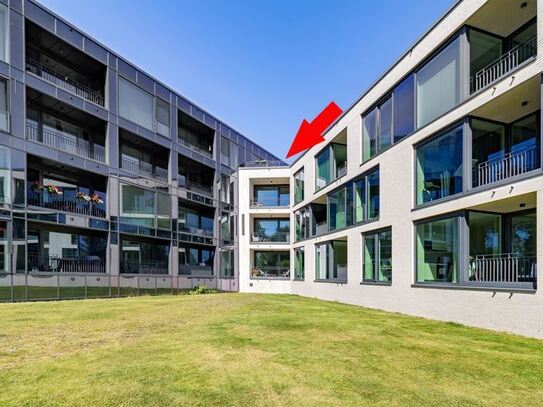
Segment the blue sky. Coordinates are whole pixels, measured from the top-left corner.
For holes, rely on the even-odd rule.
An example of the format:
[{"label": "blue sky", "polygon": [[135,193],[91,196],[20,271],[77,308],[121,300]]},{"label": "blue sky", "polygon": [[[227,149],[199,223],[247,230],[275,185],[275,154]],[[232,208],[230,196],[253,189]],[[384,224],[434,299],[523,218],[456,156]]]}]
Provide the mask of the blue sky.
[{"label": "blue sky", "polygon": [[151,2],[132,0],[40,0],[43,4],[143,69],[283,159],[302,119],[312,120],[332,99],[344,110],[403,53],[452,4],[454,0],[351,0],[252,0],[195,0],[191,1],[155,0]]}]

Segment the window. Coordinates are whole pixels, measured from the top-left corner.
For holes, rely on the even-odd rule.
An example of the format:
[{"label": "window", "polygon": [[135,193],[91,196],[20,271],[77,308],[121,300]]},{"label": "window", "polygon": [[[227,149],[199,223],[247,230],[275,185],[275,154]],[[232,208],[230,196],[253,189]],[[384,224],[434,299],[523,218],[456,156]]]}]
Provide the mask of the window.
[{"label": "window", "polygon": [[227,213],[223,213],[221,216],[220,221],[220,236],[223,242],[226,243],[231,243],[233,240],[233,232],[231,216]]},{"label": "window", "polygon": [[230,154],[230,144],[228,139],[224,137],[221,137],[221,164],[228,166],[230,166],[230,160],[229,162]]},{"label": "window", "polygon": [[152,191],[130,185],[121,185],[122,194],[121,213],[121,222],[127,224],[143,226],[154,228],[155,226],[155,201],[154,194]]},{"label": "window", "polygon": [[463,134],[462,125],[456,128],[427,142],[421,146],[416,148],[417,162],[417,205],[443,198],[462,192],[463,188]]},{"label": "window", "polygon": [[416,227],[417,251],[416,249],[417,261],[417,282],[448,283],[458,283],[459,270],[459,217],[451,217],[443,219],[427,221],[419,224]]},{"label": "window", "polygon": [[417,87],[417,128],[421,128],[443,114],[447,112],[457,105],[460,99],[459,56],[459,38],[456,38],[416,73]]},{"label": "window", "polygon": [[294,272],[294,280],[296,280],[303,281],[305,277],[305,250],[303,247],[301,248],[294,249],[294,257],[295,261]]},{"label": "window", "polygon": [[254,251],[254,267],[251,274],[251,277],[256,278],[279,278],[288,279],[290,276],[290,251]]},{"label": "window", "polygon": [[11,182],[10,159],[10,153],[9,148],[5,147],[0,147],[0,204],[9,204],[11,201],[11,188],[10,190]]},{"label": "window", "polygon": [[[0,130],[9,131],[9,117],[8,96],[8,81],[0,79]],[[1,22],[1,15],[0,20]]]},{"label": "window", "polygon": [[8,8],[4,4],[0,4],[0,60],[1,60],[7,63],[9,62],[9,19],[8,17],[9,13]]},{"label": "window", "polygon": [[282,186],[268,185],[264,186],[260,185],[254,185],[254,195],[253,204],[254,206],[277,207],[285,207],[289,206],[289,186]]},{"label": "window", "polygon": [[311,234],[311,217],[312,219],[311,211],[309,207],[304,207],[295,213],[295,237],[296,241],[303,239],[309,238]]},{"label": "window", "polygon": [[331,231],[344,228],[347,226],[347,218],[346,187],[339,190],[329,194],[328,197],[328,210],[329,230]]},{"label": "window", "polygon": [[214,226],[214,221],[212,213],[205,214],[193,209],[186,208],[180,205],[178,208],[178,214],[179,232],[187,232],[195,234],[202,234],[208,236],[213,236]]},{"label": "window", "polygon": [[354,181],[354,223],[358,223],[371,220],[377,218],[379,214],[380,205],[379,178],[379,171],[378,169],[359,179]]},{"label": "window", "polygon": [[331,182],[330,165],[330,149],[327,148],[321,153],[317,156],[316,161],[316,174],[317,172],[316,182],[317,190],[322,188]]},{"label": "window", "polygon": [[294,203],[296,204],[303,201],[304,199],[304,190],[305,186],[304,179],[304,168],[303,168],[297,172],[294,176],[294,186],[295,190],[294,197]]},{"label": "window", "polygon": [[169,104],[158,97],[156,100],[156,111],[157,129],[157,133],[165,137],[170,138],[170,115]]},{"label": "window", "polygon": [[363,234],[363,282],[369,282],[390,283],[392,280],[392,235],[391,228],[380,232],[367,234]]},{"label": "window", "polygon": [[317,155],[315,159],[316,165],[316,171],[317,175],[316,180],[316,188],[317,190],[321,189],[336,179],[346,174],[347,168],[347,147],[345,144],[337,143],[330,143],[324,150]]},{"label": "window", "polygon": [[412,73],[398,85],[393,91],[394,111],[394,127],[394,143],[399,141],[414,131],[415,113],[414,80],[414,76]]},{"label": "window", "polygon": [[220,267],[221,277],[230,278],[234,276],[234,250],[221,250],[220,255]]},{"label": "window", "polygon": [[154,128],[153,107],[154,99],[152,95],[128,81],[120,77],[119,80],[119,115],[124,118],[152,131]]},{"label": "window", "polygon": [[135,238],[121,240],[122,253],[121,266],[121,273],[140,274],[169,274],[169,270],[168,263],[170,247],[170,243],[160,243],[159,241],[139,240]]},{"label": "window", "polygon": [[252,237],[252,241],[257,242],[289,242],[290,224],[290,219],[254,219],[254,232]]},{"label": "window", "polygon": [[214,250],[207,248],[189,246],[184,247],[179,247],[178,251],[179,255],[178,257],[179,271],[179,275],[188,275],[204,277],[209,276],[213,276],[213,270]]},{"label": "window", "polygon": [[158,229],[171,230],[171,200],[170,195],[161,193],[157,193],[157,225]]},{"label": "window", "polygon": [[483,78],[477,78],[477,73],[499,59],[502,54],[502,38],[497,36],[482,32],[472,28],[468,28],[468,35],[470,58],[470,92],[472,93],[478,89],[481,84],[477,83],[479,80],[482,83]]},{"label": "window", "polygon": [[347,241],[336,240],[316,245],[315,248],[316,258],[315,265],[315,279],[318,281],[326,281],[346,283],[347,281]]}]

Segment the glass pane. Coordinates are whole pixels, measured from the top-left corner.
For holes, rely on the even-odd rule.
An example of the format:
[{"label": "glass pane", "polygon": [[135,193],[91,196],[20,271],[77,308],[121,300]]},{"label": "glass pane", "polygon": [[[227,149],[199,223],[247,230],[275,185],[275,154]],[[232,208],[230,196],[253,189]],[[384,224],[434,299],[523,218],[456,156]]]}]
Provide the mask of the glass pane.
[{"label": "glass pane", "polygon": [[368,219],[372,219],[376,218],[379,214],[380,205],[379,178],[379,173],[380,172],[376,171],[368,176],[368,182],[369,196],[368,203],[369,201],[368,212]]},{"label": "glass pane", "polygon": [[394,90],[394,142],[397,142],[414,131],[415,111],[414,80],[414,75],[412,74],[401,82]]},{"label": "glass pane", "polygon": [[537,115],[531,115],[512,124],[511,131],[511,144],[512,164],[515,168],[514,171],[519,174],[539,168],[539,157],[537,125]]},{"label": "glass pane", "polygon": [[390,98],[380,105],[379,110],[379,151],[383,150],[392,144],[392,99]]},{"label": "glass pane", "polygon": [[450,218],[427,222],[417,225],[417,282],[447,282],[456,283],[458,279],[458,217]]},{"label": "glass pane", "polygon": [[324,244],[316,246],[316,261],[315,278],[318,280],[322,280],[327,279],[328,273],[327,250],[327,244]]},{"label": "glass pane", "polygon": [[162,229],[171,230],[171,200],[170,196],[162,193],[157,193],[157,224],[158,228]]},{"label": "glass pane", "polygon": [[366,178],[363,179],[356,182],[354,203],[355,221],[356,223],[361,222],[365,220],[366,204]]},{"label": "glass pane", "polygon": [[477,119],[473,119],[471,123],[472,137],[472,167],[473,187],[496,181],[501,176],[503,168],[503,160],[505,153],[505,127],[500,124]]},{"label": "glass pane", "polygon": [[476,212],[469,212],[469,232],[470,238],[469,242],[470,256],[474,258],[479,255],[487,255],[500,254],[502,246],[501,237],[501,215],[488,213]]},{"label": "glass pane", "polygon": [[304,170],[302,169],[295,174],[294,179],[295,193],[294,198],[294,202],[295,204],[300,202],[303,201],[304,197]]},{"label": "glass pane", "polygon": [[329,207],[329,230],[334,230],[344,228],[346,225],[346,193],[344,188],[330,195],[328,199]]},{"label": "glass pane", "polygon": [[376,108],[363,117],[363,157],[364,161],[367,160],[376,154],[377,150],[377,108]]},{"label": "glass pane", "polygon": [[535,212],[528,212],[521,214],[513,214],[511,220],[511,252],[520,257],[534,257],[536,254],[537,232],[536,213]]},{"label": "glass pane", "polygon": [[122,185],[121,222],[125,223],[150,227],[154,227],[155,221],[155,211],[154,192],[134,186],[128,185]]},{"label": "glass pane", "polygon": [[5,62],[9,62],[8,53],[8,40],[9,36],[8,27],[9,29],[8,20],[8,8],[4,4],[0,4],[0,60]]},{"label": "glass pane", "polygon": [[417,204],[428,202],[443,198],[461,192],[463,187],[462,180],[462,176],[463,142],[462,137],[463,133],[462,126],[461,126],[417,148]]},{"label": "glass pane", "polygon": [[150,130],[153,130],[153,96],[137,86],[122,78],[119,78],[119,115],[122,117]]},{"label": "glass pane", "polygon": [[417,127],[420,128],[451,109],[459,103],[459,39],[457,38],[421,69],[417,73]]},{"label": "glass pane", "polygon": [[169,129],[170,125],[169,123],[170,119],[169,108],[169,104],[161,99],[157,98],[156,100],[157,118],[156,116],[157,122],[157,132],[165,137],[169,137]]},{"label": "glass pane", "polygon": [[363,254],[364,258],[363,263],[363,276],[364,280],[373,281],[375,280],[375,275],[376,253],[376,244],[375,235],[369,235],[364,237],[364,249]]},{"label": "glass pane", "polygon": [[477,74],[482,70],[500,58],[502,54],[502,39],[473,29],[469,29],[468,34],[470,57],[470,91],[473,92],[478,88],[477,83]]},{"label": "glass pane", "polygon": [[379,242],[379,260],[378,281],[383,282],[390,282],[392,279],[392,232],[389,230],[381,232],[378,236]]},{"label": "glass pane", "polygon": [[317,189],[323,188],[325,186],[331,181],[330,166],[330,149],[326,148],[316,159],[317,165],[317,178],[316,183]]}]

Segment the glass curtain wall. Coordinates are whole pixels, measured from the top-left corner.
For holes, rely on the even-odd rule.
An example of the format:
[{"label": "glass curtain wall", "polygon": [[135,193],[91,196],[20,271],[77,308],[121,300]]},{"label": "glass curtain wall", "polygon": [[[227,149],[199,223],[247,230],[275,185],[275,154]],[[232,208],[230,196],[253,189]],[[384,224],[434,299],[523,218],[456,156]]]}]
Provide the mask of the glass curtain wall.
[{"label": "glass curtain wall", "polygon": [[170,138],[170,107],[168,103],[157,97],[156,102],[156,111],[157,133],[163,136]]}]

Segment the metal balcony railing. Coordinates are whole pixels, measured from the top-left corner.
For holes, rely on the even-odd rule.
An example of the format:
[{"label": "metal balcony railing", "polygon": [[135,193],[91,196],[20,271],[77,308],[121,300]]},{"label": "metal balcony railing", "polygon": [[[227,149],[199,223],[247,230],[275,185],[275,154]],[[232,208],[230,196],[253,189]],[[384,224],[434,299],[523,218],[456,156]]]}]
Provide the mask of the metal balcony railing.
[{"label": "metal balcony railing", "polygon": [[251,275],[252,278],[256,278],[289,279],[290,277],[290,268],[282,266],[264,266],[258,267],[259,266],[252,268]]},{"label": "metal balcony railing", "polygon": [[145,176],[159,180],[164,182],[168,182],[168,170],[161,167],[153,166],[152,164],[142,161],[137,161],[128,159],[124,157],[121,160],[121,168],[129,172],[140,175]]},{"label": "metal balcony railing", "polygon": [[[27,194],[27,204],[31,206],[36,206],[53,210],[73,213],[81,215],[104,218],[106,217],[105,204],[97,204],[74,198],[67,198],[63,195],[58,195],[52,194],[45,190],[38,192],[31,190]],[[105,201],[105,198],[101,195],[101,199]]]},{"label": "metal balcony railing", "polygon": [[123,274],[156,274],[165,275],[169,274],[168,263],[167,261],[121,261],[121,267],[120,272]]},{"label": "metal balcony railing", "polygon": [[37,61],[29,57],[26,57],[26,70],[61,88],[77,95],[100,106],[104,106],[104,98],[101,91],[94,90],[89,87],[74,80],[51,69],[46,67]]},{"label": "metal balcony railing", "polygon": [[256,208],[262,207],[273,208],[275,207],[280,208],[288,208],[290,203],[289,201],[290,197],[289,196],[285,196],[278,199],[276,198],[271,198],[269,199],[265,198],[255,199],[251,201],[251,207]]},{"label": "metal balcony railing", "polygon": [[178,174],[178,186],[194,192],[206,195],[212,197],[213,195],[213,186],[209,186],[200,184],[196,182],[188,180],[184,175]]},{"label": "metal balcony railing", "polygon": [[508,253],[507,254],[487,255],[477,255],[471,260],[469,270],[469,277],[470,281],[486,283],[510,283],[535,282],[537,277],[536,270],[536,256],[518,256],[514,254]]},{"label": "metal balcony railing", "polygon": [[502,157],[484,162],[480,163],[474,169],[474,186],[481,186],[486,185],[526,173],[537,168],[539,160],[538,154],[538,150],[535,145],[519,151],[508,153]]},{"label": "metal balcony railing", "polygon": [[213,159],[213,152],[208,149],[206,149],[204,145],[197,145],[192,143],[188,140],[180,136],[179,138],[178,136],[178,142],[186,147],[203,155],[211,159]]},{"label": "metal balcony railing", "polygon": [[54,131],[49,129],[39,128],[37,124],[27,121],[26,126],[26,135],[27,139],[48,145],[62,151],[77,155],[85,158],[95,160],[101,162],[105,162],[105,147],[71,135],[58,131]]},{"label": "metal balcony railing", "polygon": [[262,159],[264,160],[259,160],[249,161],[242,164],[241,167],[281,167],[288,166],[288,164],[282,161],[278,160],[272,160]]},{"label": "metal balcony railing", "polygon": [[470,92],[473,93],[477,92],[487,87],[493,83],[506,76],[511,72],[533,57],[537,54],[537,39],[535,35],[522,43],[516,46],[496,60],[470,77]]},{"label": "metal balcony railing", "polygon": [[105,273],[105,259],[95,256],[80,257],[58,256],[31,255],[28,256],[28,270],[32,272],[55,272],[78,273]]},{"label": "metal balcony railing", "polygon": [[269,235],[265,233],[253,233],[251,236],[251,242],[256,243],[289,243],[290,239],[290,232],[276,232],[276,233]]}]

